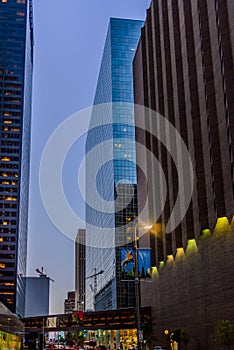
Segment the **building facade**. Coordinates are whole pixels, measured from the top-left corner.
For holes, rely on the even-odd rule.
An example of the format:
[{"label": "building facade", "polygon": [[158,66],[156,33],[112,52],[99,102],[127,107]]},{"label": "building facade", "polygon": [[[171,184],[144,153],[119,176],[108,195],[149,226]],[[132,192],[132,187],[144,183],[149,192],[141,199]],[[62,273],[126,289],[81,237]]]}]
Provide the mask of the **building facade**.
[{"label": "building facade", "polygon": [[24,305],[25,281],[23,277],[26,273],[27,237],[28,213],[29,169],[30,148],[31,100],[32,79],[33,45],[32,0],[1,0],[0,5],[0,99],[0,120],[1,126],[0,149],[0,179],[1,183],[0,192],[0,299],[10,310],[18,315],[23,315]]},{"label": "building facade", "polygon": [[78,230],[77,238],[75,244],[75,281],[76,303],[76,308],[80,310],[84,311],[85,307],[85,280],[86,276],[85,265],[85,238],[86,232],[83,228]]},{"label": "building facade", "polygon": [[75,309],[76,311],[76,303],[75,305],[76,299],[76,295],[75,291],[70,291],[67,293],[67,297],[64,302],[64,313],[70,313],[74,311]]},{"label": "building facade", "polygon": [[25,286],[26,284],[25,293],[25,308],[24,317],[29,317],[38,316],[49,315],[49,306],[50,284],[50,278],[46,276],[42,276],[38,277],[25,277]]},{"label": "building facade", "polygon": [[[150,246],[156,281],[147,289],[142,283],[142,303],[153,305],[154,313],[159,321],[155,329],[158,337],[166,342],[163,330],[181,327],[189,328],[191,349],[216,349],[213,339],[214,328],[219,319],[233,319],[234,311],[233,281],[229,276],[234,266],[232,258],[234,243],[232,222],[234,211],[233,188],[234,106],[233,102],[234,64],[234,28],[233,23],[234,5],[232,1],[207,0],[197,1],[183,0],[163,1],[153,0],[148,10],[145,24],[134,60],[134,85],[135,103],[147,107],[165,117],[179,132],[190,154],[195,175],[192,199],[186,215],[172,232],[166,232],[165,228],[175,205],[179,188],[177,170],[181,163],[183,171],[183,157],[177,152],[177,163],[173,160],[166,147],[152,134],[163,135],[168,131],[164,128],[158,129],[157,113],[150,127],[151,134],[136,129],[136,140],[145,145],[152,153],[147,155],[142,149],[137,149],[137,158],[145,157],[147,173],[145,177],[138,175],[138,192],[139,210],[147,195],[149,200],[148,214],[150,220],[157,209],[155,204],[160,194],[158,189],[163,187],[160,175],[152,164],[153,157],[157,158],[162,166],[167,185],[167,195],[164,209],[149,234],[142,237],[142,244]],[[147,122],[147,112],[144,118],[145,126]],[[138,120],[143,116],[135,115]],[[172,144],[174,140],[167,140]]]},{"label": "building facade", "polygon": [[[103,53],[100,71],[95,94],[94,105],[86,145],[86,203],[92,202],[93,197],[92,184],[96,183],[98,192],[104,201],[98,199],[95,203],[97,210],[87,203],[86,208],[86,273],[87,277],[97,274],[93,279],[86,279],[86,309],[112,309],[131,306],[135,305],[135,293],[133,281],[121,281],[120,264],[120,246],[132,243],[132,232],[127,231],[126,223],[130,222],[137,215],[136,182],[134,112],[132,107],[120,106],[121,102],[133,102],[132,62],[143,22],[132,20],[111,18]],[[94,173],[97,168],[97,177]],[[102,233],[105,228],[106,234]]]}]

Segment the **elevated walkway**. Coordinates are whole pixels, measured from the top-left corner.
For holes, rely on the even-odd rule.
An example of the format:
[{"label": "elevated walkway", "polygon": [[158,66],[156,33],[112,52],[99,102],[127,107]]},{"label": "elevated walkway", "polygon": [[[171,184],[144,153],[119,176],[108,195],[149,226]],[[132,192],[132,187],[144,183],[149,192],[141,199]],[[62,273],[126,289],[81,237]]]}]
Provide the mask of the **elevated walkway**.
[{"label": "elevated walkway", "polygon": [[[84,312],[83,314],[76,311],[72,313],[66,314],[48,315],[36,317],[21,318],[24,325],[25,333],[41,333],[66,331],[75,332],[86,330],[95,330],[99,329],[108,330],[115,330],[136,328],[135,308],[130,308],[124,309],[102,311]],[[142,318],[145,324],[151,322],[151,310],[150,305],[146,307],[141,307],[140,312]]]}]

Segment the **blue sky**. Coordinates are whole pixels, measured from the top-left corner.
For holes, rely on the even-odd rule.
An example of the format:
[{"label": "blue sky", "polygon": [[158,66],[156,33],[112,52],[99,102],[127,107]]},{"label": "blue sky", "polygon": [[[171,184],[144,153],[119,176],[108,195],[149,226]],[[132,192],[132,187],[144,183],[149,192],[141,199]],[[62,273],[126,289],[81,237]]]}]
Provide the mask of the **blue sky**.
[{"label": "blue sky", "polygon": [[[150,5],[150,0],[102,0],[98,1],[72,0],[34,0],[34,21],[35,43],[34,67],[33,103],[31,164],[30,191],[29,229],[28,244],[28,265],[27,272],[29,276],[36,275],[35,269],[43,266],[46,273],[56,281],[51,286],[50,313],[63,312],[63,305],[67,291],[74,289],[74,242],[63,235],[54,227],[46,213],[41,200],[39,186],[39,168],[42,152],[51,134],[63,121],[74,113],[92,105],[108,24],[110,17],[117,17],[137,19],[145,19],[146,8]],[[79,198],[76,180],[74,175],[77,171],[77,166],[84,156],[84,139],[74,146],[65,164],[66,168],[64,174],[64,189],[71,205],[76,212],[84,218],[84,204]]]}]

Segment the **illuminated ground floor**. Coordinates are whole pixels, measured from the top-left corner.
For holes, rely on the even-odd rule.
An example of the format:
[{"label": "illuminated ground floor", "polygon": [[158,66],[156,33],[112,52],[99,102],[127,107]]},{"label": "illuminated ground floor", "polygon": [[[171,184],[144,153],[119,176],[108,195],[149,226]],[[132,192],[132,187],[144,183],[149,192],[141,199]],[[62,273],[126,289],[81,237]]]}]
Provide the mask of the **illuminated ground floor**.
[{"label": "illuminated ground floor", "polygon": [[15,350],[19,350],[21,347],[21,340],[20,336],[19,336],[12,334],[0,331],[0,349],[3,350],[10,350],[8,349]]},{"label": "illuminated ground floor", "polygon": [[92,341],[96,342],[96,345],[104,345],[109,349],[120,349],[127,350],[132,348],[136,346],[137,344],[137,330],[135,329],[124,329],[122,330],[106,330],[88,331],[86,334],[86,339],[84,343],[87,347],[89,346],[89,342]]},{"label": "illuminated ground floor", "polygon": [[1,303],[0,304],[0,349],[3,350],[17,350],[21,349],[22,338],[24,333],[24,327],[22,322],[12,313]]}]

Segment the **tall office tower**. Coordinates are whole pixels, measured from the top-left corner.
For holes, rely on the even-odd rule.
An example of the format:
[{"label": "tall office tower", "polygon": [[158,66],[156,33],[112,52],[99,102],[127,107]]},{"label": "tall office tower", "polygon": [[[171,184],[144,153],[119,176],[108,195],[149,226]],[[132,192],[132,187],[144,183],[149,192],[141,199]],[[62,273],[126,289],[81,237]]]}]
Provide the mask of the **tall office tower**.
[{"label": "tall office tower", "polygon": [[[167,131],[165,125],[159,123],[159,118],[156,113],[151,123],[151,134],[136,130],[136,139],[152,151],[150,156],[137,149],[137,158],[145,157],[147,166],[148,192],[145,180],[142,176],[138,176],[138,203],[144,202],[146,194],[149,198],[149,219],[153,216],[163,183],[152,162],[152,157],[156,156],[162,166],[167,184],[167,196],[164,209],[152,230],[150,237],[144,237],[151,246],[153,265],[159,267],[164,265],[165,269],[159,269],[159,277],[149,290],[149,294],[143,287],[142,302],[151,298],[155,313],[160,320],[157,332],[161,332],[163,327],[174,328],[178,326],[189,328],[191,335],[191,349],[212,348],[212,332],[218,319],[233,319],[234,279],[227,277],[234,267],[232,258],[234,245],[233,231],[229,226],[234,214],[233,186],[234,114],[234,29],[233,24],[234,2],[215,0],[181,0],[165,1],[153,0],[147,14],[146,21],[134,60],[134,83],[135,103],[148,107],[164,116],[178,130],[188,149],[192,160],[195,176],[192,200],[186,215],[176,229],[171,232],[166,232],[165,228],[175,205],[178,192],[184,196],[188,195],[183,188],[179,188],[178,169],[186,170],[183,156],[177,152],[177,161],[173,160],[167,146],[173,146],[173,138],[162,144],[159,140]],[[152,134],[159,135],[158,141]],[[149,117],[145,114],[145,124]],[[177,268],[169,268],[173,263]],[[135,116],[139,122],[141,116]]]},{"label": "tall office tower", "polygon": [[32,82],[33,47],[32,2],[28,0],[0,0],[0,7],[0,119],[1,127],[0,150],[0,180],[1,184],[0,191],[0,299],[10,310],[18,315],[23,315],[24,309],[25,279],[22,278],[26,273],[27,235],[28,213],[29,169],[30,147],[31,96]]},{"label": "tall office tower", "polygon": [[80,310],[84,311],[85,307],[85,279],[86,275],[85,266],[85,239],[86,231],[83,229],[79,229],[78,232],[76,239],[75,246],[75,288],[76,298],[75,307],[79,310]]},{"label": "tall office tower", "polygon": [[[111,18],[106,39],[94,102],[94,109],[91,117],[90,130],[87,137],[86,148],[87,155],[86,168],[86,256],[86,309],[94,309],[99,310],[133,306],[135,302],[135,291],[133,281],[121,281],[120,262],[120,246],[132,244],[133,234],[127,227],[128,223],[136,217],[137,211],[136,187],[135,143],[134,112],[132,106],[128,107],[124,105],[109,105],[99,108],[100,104],[110,103],[133,102],[132,62],[143,22],[139,21],[124,19]],[[91,206],[94,194],[92,190],[93,184],[97,184],[97,190],[104,201],[104,205],[98,200]],[[102,163],[103,157],[110,160]],[[106,234],[101,233],[106,229]],[[95,204],[97,210],[93,209]],[[97,176],[94,174],[97,169]]]}]

